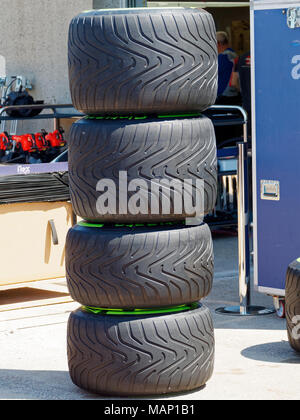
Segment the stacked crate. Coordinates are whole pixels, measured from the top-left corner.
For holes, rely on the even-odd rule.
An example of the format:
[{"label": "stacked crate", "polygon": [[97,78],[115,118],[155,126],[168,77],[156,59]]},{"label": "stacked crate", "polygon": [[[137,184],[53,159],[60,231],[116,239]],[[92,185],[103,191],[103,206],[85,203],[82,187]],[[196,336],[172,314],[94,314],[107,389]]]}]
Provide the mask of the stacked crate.
[{"label": "stacked crate", "polygon": [[[70,375],[74,383],[80,387],[96,393],[127,396],[171,393],[192,390],[205,384],[212,375],[214,360],[214,332],[210,311],[200,302],[211,291],[213,276],[213,250],[211,232],[202,217],[214,209],[217,192],[217,166],[215,134],[211,121],[199,113],[215,102],[217,89],[217,52],[214,22],[211,15],[203,10],[178,8],[158,9],[137,9],[103,10],[82,13],[71,21],[69,37],[69,70],[73,105],[87,116],[72,125],[69,144],[69,167],[70,189],[74,212],[84,220],[69,231],[66,248],[67,281],[72,298],[83,306],[71,314],[68,327],[68,354]],[[197,193],[201,198],[201,213],[197,208]],[[191,186],[186,194],[182,193],[184,186]]]}]

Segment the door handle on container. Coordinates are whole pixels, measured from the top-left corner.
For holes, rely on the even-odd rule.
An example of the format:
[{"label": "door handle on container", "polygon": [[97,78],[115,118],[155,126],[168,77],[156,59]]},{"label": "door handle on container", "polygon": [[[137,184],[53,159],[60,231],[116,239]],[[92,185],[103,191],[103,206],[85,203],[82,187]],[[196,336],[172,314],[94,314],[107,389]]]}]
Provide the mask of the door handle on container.
[{"label": "door handle on container", "polygon": [[57,245],[59,244],[57,232],[55,225],[55,224],[54,220],[50,219],[52,220],[49,220],[50,228],[51,228],[52,238],[53,245]]}]

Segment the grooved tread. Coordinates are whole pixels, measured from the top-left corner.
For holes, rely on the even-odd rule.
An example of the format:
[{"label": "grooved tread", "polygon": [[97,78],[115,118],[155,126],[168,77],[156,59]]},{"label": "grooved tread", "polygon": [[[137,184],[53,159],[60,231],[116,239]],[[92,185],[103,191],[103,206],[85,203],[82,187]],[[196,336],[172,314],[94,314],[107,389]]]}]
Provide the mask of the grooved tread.
[{"label": "grooved tread", "polygon": [[184,10],[164,9],[156,10],[147,9],[143,10],[106,13],[102,11],[92,11],[80,14],[72,20],[69,30],[69,75],[71,95],[74,106],[85,114],[117,113],[174,112],[206,109],[215,102],[217,91],[217,49],[215,25],[212,16],[204,10],[188,9]]},{"label": "grooved tread", "polygon": [[151,316],[102,316],[87,313],[80,309],[70,315],[68,326],[68,359],[70,376],[75,385],[94,393],[125,396],[160,394],[188,391],[198,388],[205,384],[212,377],[214,362],[214,332],[210,311],[203,306],[197,309],[175,314]]},{"label": "grooved tread", "polygon": [[[290,264],[287,271],[286,282],[286,294],[285,298],[286,304],[286,317],[288,336],[291,347],[296,351],[300,352],[300,264],[297,260]],[[296,334],[298,338],[294,336]]]},{"label": "grooved tread", "polygon": [[206,224],[196,227],[165,229],[153,228],[149,229],[139,228],[93,228],[77,226],[68,232],[66,244],[66,272],[68,288],[73,299],[84,305],[89,306],[112,308],[146,308],[164,306],[172,306],[195,302],[207,296],[211,291],[213,280],[213,245],[210,230]]},{"label": "grooved tread", "polygon": [[[94,222],[117,222],[121,221],[136,222],[181,220],[189,216],[184,210],[184,196],[182,203],[183,210],[181,214],[175,214],[172,194],[170,214],[163,214],[161,205],[163,193],[159,193],[160,210],[158,215],[151,212],[150,204],[153,197],[150,192],[151,181],[165,179],[169,181],[179,180],[183,183],[185,179],[191,179],[196,186],[196,180],[204,180],[204,186],[201,197],[205,214],[211,212],[215,205],[217,194],[217,166],[216,141],[212,122],[206,117],[184,119],[154,119],[139,121],[131,121],[117,120],[113,121],[81,120],[72,125],[69,143],[69,168],[70,194],[75,213],[84,219]],[[149,191],[148,198],[149,209],[147,214],[119,214],[119,171],[126,171],[128,182],[138,179],[146,183]],[[96,185],[100,179],[108,179],[113,181],[116,186],[116,215],[111,211],[106,214],[99,214],[96,207],[97,200],[102,193],[96,191]],[[134,193],[128,193],[128,198]]]}]

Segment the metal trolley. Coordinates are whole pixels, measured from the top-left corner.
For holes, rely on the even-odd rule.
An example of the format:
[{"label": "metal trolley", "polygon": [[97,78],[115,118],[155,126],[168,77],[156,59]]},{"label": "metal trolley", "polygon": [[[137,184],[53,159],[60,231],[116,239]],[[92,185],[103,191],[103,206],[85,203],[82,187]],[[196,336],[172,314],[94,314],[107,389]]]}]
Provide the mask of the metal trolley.
[{"label": "metal trolley", "polygon": [[[242,125],[242,141],[237,142],[236,146],[227,147],[218,149],[218,156],[219,162],[223,159],[227,159],[236,160],[237,164],[236,171],[231,166],[230,171],[220,172],[220,176],[229,176],[234,179],[236,183],[237,201],[238,250],[239,260],[239,305],[219,308],[215,311],[222,314],[243,316],[266,315],[274,312],[275,310],[259,306],[251,305],[250,292],[251,292],[250,281],[251,252],[250,245],[251,205],[251,195],[249,165],[249,159],[251,155],[248,142],[248,117],[246,112],[241,106],[229,106],[215,105],[206,112],[216,127],[230,125]],[[233,182],[231,179],[231,191]],[[226,185],[225,190],[229,191]],[[235,194],[229,193],[232,197]]]},{"label": "metal trolley", "polygon": [[[73,105],[69,104],[35,104],[37,105],[8,106],[0,108],[0,124],[2,132],[9,129],[5,125],[10,123],[10,128],[15,132],[18,122],[23,121],[53,120],[53,131],[58,130],[60,127],[62,119],[71,119],[80,118],[82,115],[74,109]],[[55,166],[56,162],[51,163],[53,164],[47,163],[30,164],[30,173],[36,173],[55,172],[55,167],[61,167],[61,171],[67,171],[68,167],[67,162],[60,162],[60,165]],[[37,110],[41,113],[32,117],[14,117],[7,115],[7,111],[22,110],[22,109],[29,110],[27,109]],[[0,166],[0,176],[15,174],[17,170],[15,165],[5,164],[1,163]]]}]

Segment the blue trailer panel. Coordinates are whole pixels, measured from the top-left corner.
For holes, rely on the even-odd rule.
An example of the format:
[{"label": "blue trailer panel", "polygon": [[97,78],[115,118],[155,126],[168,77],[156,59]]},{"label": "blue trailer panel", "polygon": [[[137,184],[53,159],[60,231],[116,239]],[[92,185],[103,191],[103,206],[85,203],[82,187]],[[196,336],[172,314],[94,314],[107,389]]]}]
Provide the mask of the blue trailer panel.
[{"label": "blue trailer panel", "polygon": [[286,270],[289,263],[300,256],[300,3],[288,1],[266,1],[254,0],[251,5],[252,44],[251,48],[252,74],[253,110],[252,119],[253,182],[254,254],[254,268],[255,284],[260,292],[267,293],[276,296],[284,296]]}]

